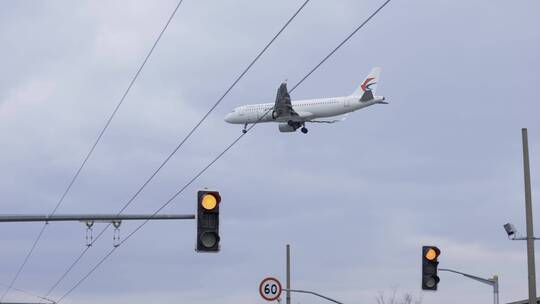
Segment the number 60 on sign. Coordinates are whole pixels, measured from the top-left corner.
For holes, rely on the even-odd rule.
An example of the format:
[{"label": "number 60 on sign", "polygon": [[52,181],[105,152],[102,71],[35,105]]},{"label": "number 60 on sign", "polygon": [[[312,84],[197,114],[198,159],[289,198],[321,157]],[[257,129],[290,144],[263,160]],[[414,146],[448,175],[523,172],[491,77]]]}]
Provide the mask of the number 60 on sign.
[{"label": "number 60 on sign", "polygon": [[280,296],[282,291],[282,287],[280,281],[275,278],[269,277],[264,279],[263,279],[259,287],[259,292],[262,298],[268,301],[273,301],[278,300]]}]

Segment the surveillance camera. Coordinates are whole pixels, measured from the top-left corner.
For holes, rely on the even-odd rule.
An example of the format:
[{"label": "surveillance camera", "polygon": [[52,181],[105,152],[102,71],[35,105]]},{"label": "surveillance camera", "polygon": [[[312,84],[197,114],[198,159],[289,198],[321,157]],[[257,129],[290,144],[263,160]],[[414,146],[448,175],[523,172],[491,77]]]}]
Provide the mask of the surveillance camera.
[{"label": "surveillance camera", "polygon": [[504,224],[503,226],[508,236],[509,237],[514,236],[516,233],[517,232],[515,228],[511,223],[506,223],[508,224]]}]

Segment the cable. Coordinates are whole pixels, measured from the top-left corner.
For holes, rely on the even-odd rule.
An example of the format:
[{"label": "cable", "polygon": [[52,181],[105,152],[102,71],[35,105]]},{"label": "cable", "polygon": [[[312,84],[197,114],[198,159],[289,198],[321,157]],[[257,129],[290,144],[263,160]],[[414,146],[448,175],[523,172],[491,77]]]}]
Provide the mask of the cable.
[{"label": "cable", "polygon": [[329,58],[339,49],[351,38],[362,28],[376,15],[392,0],[388,0],[385,2],[376,10],[363,22],[352,32],[335,48],[325,57],[307,74],[288,92],[292,92],[301,84]]},{"label": "cable", "polygon": [[[75,260],[68,268],[60,277],[50,288],[45,295],[47,298],[52,292],[60,283],[74,267],[83,257],[86,253],[91,247],[92,244],[93,246],[94,241],[92,241],[89,245],[91,246],[86,246],[86,247],[79,255]],[[109,225],[107,227],[100,232],[96,238],[96,239],[100,237],[106,230]]]},{"label": "cable", "polygon": [[[240,74],[215,103],[188,133],[165,159],[124,205],[117,214],[118,215],[122,213],[138,196],[177,152],[222,101],[268,49],[283,32],[296,17],[311,0],[305,0],[303,3],[272,38]],[[60,277],[49,290],[46,295],[47,297],[51,293],[82,258],[90,247],[86,247],[77,258]],[[101,231],[96,238],[94,238],[90,245],[93,245],[110,226],[112,224],[108,223]]]},{"label": "cable", "polygon": [[[30,296],[43,300],[47,301],[51,303],[55,303],[54,301],[45,297],[34,294],[25,290],[20,289],[15,287],[10,288],[12,289],[19,292],[27,295]],[[0,283],[0,285],[4,286],[5,287],[9,287],[9,285],[2,283]]]},{"label": "cable", "polygon": [[[66,297],[70,294],[92,274],[98,268],[102,265],[113,252],[129,239],[149,221],[149,219],[146,219],[120,242],[117,247],[113,247],[89,272],[85,275],[69,290],[56,301],[56,303],[59,303]],[[197,174],[185,185],[177,192],[163,205],[157,210],[153,213],[151,217],[153,217],[169,204],[189,186],[218,160],[230,149],[244,136],[247,132],[243,133],[237,138],[224,150],[216,157],[202,170]],[[254,124],[247,129],[248,132],[257,124]]]},{"label": "cable", "polygon": [[[139,76],[143,68],[159,42],[184,0],[180,0],[167,21],[165,25],[159,34],[153,45],[135,74],[112,113],[87,154],[59,200],[50,215],[54,215],[63,202],[68,193],[92,154],[103,136],[132,87]],[[3,294],[0,298],[0,304],[6,295],[12,288],[29,259],[42,236],[46,226],[45,224],[38,235],[20,267],[9,285],[8,289]]]},{"label": "cable", "polygon": [[[246,133],[243,133],[235,139],[220,153],[209,163],[201,170],[187,183],[179,190],[159,208],[150,216],[153,217],[168,205],[179,195],[205,172],[234,146],[259,123],[266,115],[272,111],[272,108],[264,113],[261,118],[260,118],[246,130]],[[120,247],[145,225],[151,220],[147,218],[120,242],[117,247],[113,247],[100,261],[70,289],[59,298],[55,303],[59,303],[76,289],[108,259],[116,249]],[[334,49],[313,69],[294,86],[293,89],[297,88],[308,77],[342,46],[360,29],[370,20],[382,10],[391,0],[387,0],[359,26]]]},{"label": "cable", "polygon": [[42,236],[48,224],[44,224],[38,234],[38,236],[34,241],[29,252],[28,252],[23,261],[16,274],[10,283],[8,287],[0,298],[0,302],[1,304],[4,298],[13,287],[14,284],[16,280],[22,271],[24,267],[28,261],[31,255],[36,247],[39,240]]}]

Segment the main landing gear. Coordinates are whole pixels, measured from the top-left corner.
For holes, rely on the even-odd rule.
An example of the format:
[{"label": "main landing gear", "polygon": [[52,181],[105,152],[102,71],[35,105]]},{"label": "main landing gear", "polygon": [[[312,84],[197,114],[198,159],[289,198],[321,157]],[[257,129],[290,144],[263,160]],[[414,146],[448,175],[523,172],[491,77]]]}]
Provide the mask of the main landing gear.
[{"label": "main landing gear", "polygon": [[243,131],[242,129],[242,133],[245,133],[243,134],[247,133],[247,125],[249,124],[245,123],[244,126]]},{"label": "main landing gear", "polygon": [[305,126],[305,122],[297,122],[290,120],[287,122],[289,126],[291,126],[294,130],[295,131],[300,128],[300,129],[303,134],[307,134],[308,133],[308,129]]},{"label": "main landing gear", "polygon": [[293,129],[288,132],[295,131],[300,128],[300,129],[303,134],[307,134],[308,133],[308,129],[305,126],[305,122],[299,122],[290,120],[286,123]]},{"label": "main landing gear", "polygon": [[305,127],[305,123],[302,123],[302,126],[301,131],[303,134],[307,134],[308,133],[308,129]]}]

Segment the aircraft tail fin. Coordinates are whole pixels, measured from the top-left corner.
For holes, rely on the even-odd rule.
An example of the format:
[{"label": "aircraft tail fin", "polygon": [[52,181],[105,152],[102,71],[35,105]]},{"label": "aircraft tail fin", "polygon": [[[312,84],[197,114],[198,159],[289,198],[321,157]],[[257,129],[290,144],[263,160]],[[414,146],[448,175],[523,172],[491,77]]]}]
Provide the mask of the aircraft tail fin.
[{"label": "aircraft tail fin", "polygon": [[380,67],[376,67],[371,70],[368,76],[364,79],[362,83],[350,96],[360,97],[360,100],[364,101],[368,101],[373,99],[382,69]]}]

